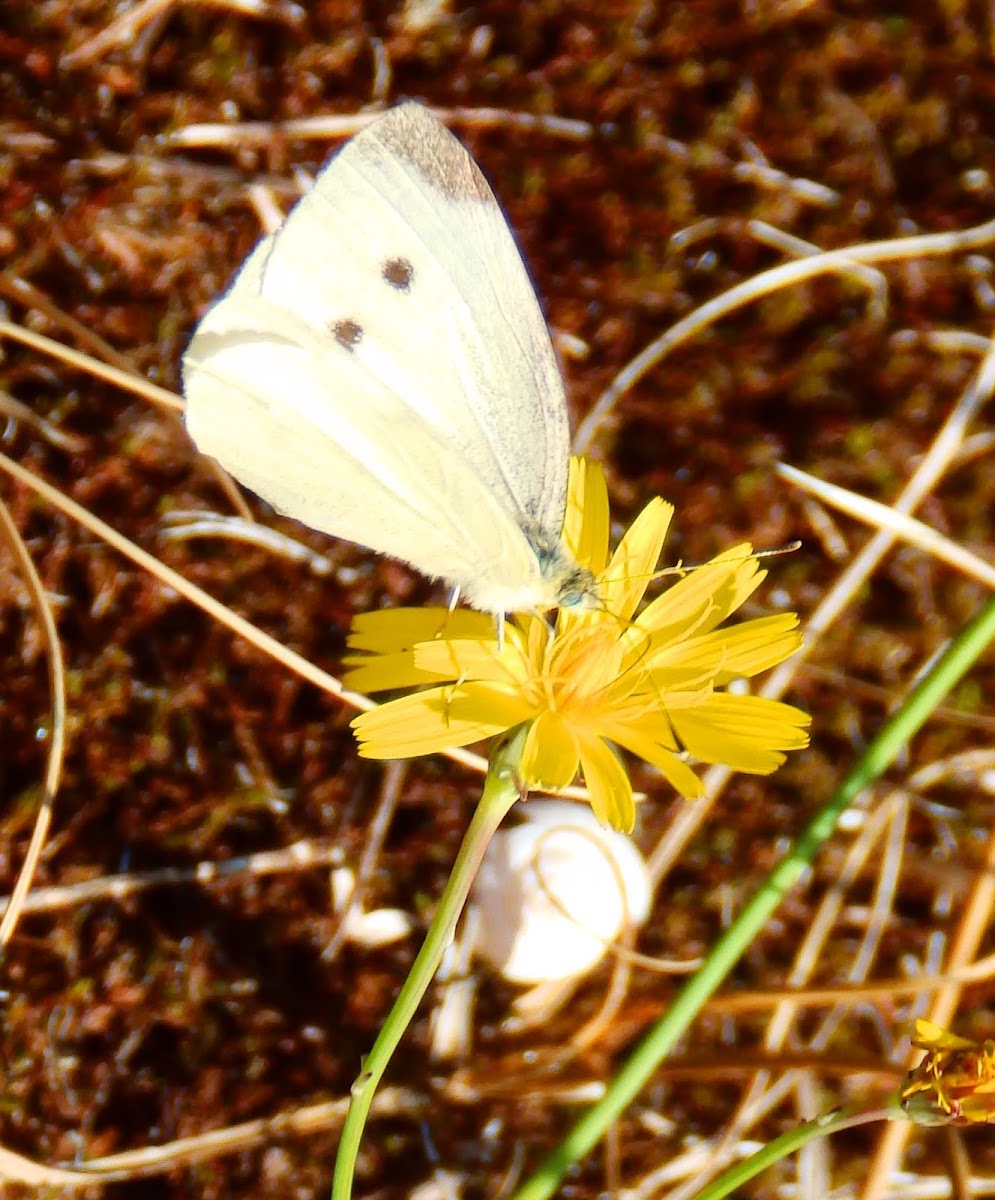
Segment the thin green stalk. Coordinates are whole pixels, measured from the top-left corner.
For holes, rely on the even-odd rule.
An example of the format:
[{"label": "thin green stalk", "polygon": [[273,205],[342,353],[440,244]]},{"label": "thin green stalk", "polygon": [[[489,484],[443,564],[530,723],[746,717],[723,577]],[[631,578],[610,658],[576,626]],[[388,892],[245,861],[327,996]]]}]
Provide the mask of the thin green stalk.
[{"label": "thin green stalk", "polygon": [[701,969],[688,981],[666,1013],[649,1032],[612,1081],[604,1096],[584,1113],[566,1137],[515,1194],[512,1200],[549,1200],[570,1167],[590,1151],[635,1098],[664,1059],[807,868],[823,843],[830,837],[841,814],[858,795],[883,772],[995,636],[995,604],[994,600],[946,647],[897,712],[884,725],[842,785],[801,834],[794,849],[779,864],[712,949]]},{"label": "thin green stalk", "polygon": [[356,1159],[372,1100],[395,1050],[412,1019],[438,968],[445,950],[452,940],[470,888],[490,839],[519,796],[516,780],[525,736],[523,727],[493,749],[481,799],[475,811],[424,942],[369,1054],[364,1061],[362,1072],[352,1086],[349,1108],[343,1126],[333,1175],[332,1200],[350,1200]]},{"label": "thin green stalk", "polygon": [[890,1107],[862,1112],[852,1108],[840,1109],[788,1130],[750,1156],[731,1167],[696,1195],[695,1200],[722,1200],[776,1162],[814,1140],[842,1130],[883,1120],[908,1119],[897,1102]]}]

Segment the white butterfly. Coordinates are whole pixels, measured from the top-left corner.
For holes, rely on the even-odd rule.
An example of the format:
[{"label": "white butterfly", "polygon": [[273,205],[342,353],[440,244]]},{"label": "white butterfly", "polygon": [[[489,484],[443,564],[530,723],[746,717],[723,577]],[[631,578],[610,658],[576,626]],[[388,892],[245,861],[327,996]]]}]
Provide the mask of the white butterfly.
[{"label": "white butterfly", "polygon": [[457,587],[475,607],[496,613],[595,603],[594,577],[575,563],[562,542],[570,445],[565,397],[549,336],[524,264],[492,192],[468,152],[426,108],[408,102],[391,110],[352,139],[331,161],[279,230],[256,246],[225,295],[203,317],[183,361],[187,427],[196,445],[279,511],[330,534],[371,548]]}]

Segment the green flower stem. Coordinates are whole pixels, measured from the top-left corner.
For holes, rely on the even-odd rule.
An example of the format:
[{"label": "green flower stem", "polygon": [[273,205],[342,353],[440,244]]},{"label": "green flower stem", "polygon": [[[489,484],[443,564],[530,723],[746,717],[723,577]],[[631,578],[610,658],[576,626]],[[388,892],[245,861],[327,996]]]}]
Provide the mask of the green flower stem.
[{"label": "green flower stem", "polygon": [[778,864],[726,932],[719,938],[699,971],[684,986],[667,1012],[659,1019],[617,1074],[603,1097],[584,1113],[566,1137],[515,1194],[512,1200],[549,1200],[570,1167],[588,1153],[629,1106],[771,916],[787,893],[794,887],[824,842],[830,837],[841,814],[858,795],[883,772],[995,636],[995,604],[993,600],[945,648],[896,713],[887,720],[842,785],[801,834],[793,850]]},{"label": "green flower stem", "polygon": [[877,1121],[907,1118],[897,1103],[887,1108],[863,1112],[850,1108],[840,1109],[788,1130],[755,1153],[730,1168],[696,1195],[695,1200],[720,1200],[754,1178],[769,1166],[814,1140],[845,1129]]},{"label": "green flower stem", "polygon": [[445,950],[452,941],[471,886],[491,837],[520,795],[516,780],[527,728],[521,727],[493,748],[481,799],[475,811],[424,942],[369,1054],[364,1061],[362,1072],[352,1086],[350,1104],[343,1126],[336,1159],[332,1189],[332,1200],[350,1200],[355,1165],[368,1113],[376,1091],[394,1052],[416,1011],[438,968]]}]

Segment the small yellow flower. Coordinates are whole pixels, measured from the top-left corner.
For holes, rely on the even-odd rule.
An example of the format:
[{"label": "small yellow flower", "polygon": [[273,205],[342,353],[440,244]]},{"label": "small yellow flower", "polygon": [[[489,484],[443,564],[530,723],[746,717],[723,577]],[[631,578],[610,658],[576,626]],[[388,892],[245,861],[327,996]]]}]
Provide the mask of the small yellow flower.
[{"label": "small yellow flower", "polygon": [[502,645],[488,614],[440,609],[387,610],[357,616],[350,639],[348,686],[366,692],[421,685],[424,689],[390,702],[353,720],[363,757],[405,758],[466,745],[530,722],[521,768],[524,786],[555,790],[570,784],[581,770],[597,818],[625,832],[635,823],[632,789],[616,745],[652,763],[685,798],[701,794],[701,784],[686,760],[725,764],[748,773],[769,774],[783,762],[786,751],[807,746],[808,715],[784,703],[722,690],[734,680],[752,676],[784,660],[801,645],[795,614],[780,614],[720,629],[766,577],[747,543],[679,576],[671,587],[635,615],[655,571],[674,509],[659,498],[647,504],[610,558],[607,490],[601,469],[575,459],[564,535],[578,562],[596,573],[603,606],[592,610],[560,609],[553,631],[538,614],[516,614],[506,621]]},{"label": "small yellow flower", "polygon": [[913,1120],[921,1124],[956,1124],[995,1123],[995,1041],[988,1040],[980,1044],[961,1037],[925,1019],[917,1019],[912,1044],[927,1051],[925,1058],[909,1072],[901,1090],[901,1106]]}]

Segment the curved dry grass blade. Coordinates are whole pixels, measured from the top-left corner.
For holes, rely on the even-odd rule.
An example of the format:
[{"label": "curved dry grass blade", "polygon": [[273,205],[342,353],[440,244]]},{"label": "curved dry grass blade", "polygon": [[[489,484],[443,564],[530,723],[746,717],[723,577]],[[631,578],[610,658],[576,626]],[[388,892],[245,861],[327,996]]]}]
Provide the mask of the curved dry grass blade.
[{"label": "curved dry grass blade", "polygon": [[[70,884],[35,889],[26,896],[22,911],[26,913],[52,912],[95,901],[119,901],[158,887],[208,884],[241,876],[257,877],[310,870],[317,867],[335,867],[344,863],[344,851],[341,845],[302,840],[280,850],[259,852],[218,862],[203,861],[191,867],[169,867],[105,876]],[[0,897],[0,913],[7,911],[11,897]]]},{"label": "curved dry grass blade", "polygon": [[0,948],[7,946],[13,934],[27,895],[51,825],[53,809],[61,778],[65,752],[66,715],[65,676],[60,643],[52,609],[34,564],[5,504],[0,499],[0,527],[19,564],[33,600],[43,635],[47,656],[51,695],[51,730],[43,795],[22,868],[0,924]]},{"label": "curved dry grass blade", "polygon": [[[170,148],[240,148],[263,145],[275,139],[318,140],[350,138],[381,115],[380,109],[346,115],[334,114],[276,122],[245,122],[234,124],[204,123],[178,129],[165,136],[165,147]],[[589,122],[544,114],[490,108],[434,107],[430,110],[447,124],[479,128],[510,128],[527,132],[536,131],[569,141],[588,141],[593,135],[593,127]]]},{"label": "curved dry grass blade", "polygon": [[350,923],[361,911],[369,885],[376,871],[380,854],[401,795],[401,790],[407,770],[407,763],[394,761],[386,764],[381,787],[380,797],[369,830],[356,874],[352,893],[339,917],[337,928],[322,953],[322,961],[327,963],[333,961],[349,934]]},{"label": "curved dry grass blade", "polygon": [[242,542],[260,547],[273,554],[293,562],[306,564],[313,574],[324,577],[332,575],[336,567],[331,560],[305,544],[271,527],[256,521],[246,521],[241,517],[221,514],[208,510],[193,511],[177,509],[163,515],[161,528],[158,534],[160,542],[181,542],[198,539],[217,539]]},{"label": "curved dry grass blade", "polygon": [[[93,355],[98,363],[108,364],[133,378],[141,378],[129,360],[112,345],[82,322],[62,310],[47,294],[24,278],[8,271],[0,272],[0,294],[6,295],[27,308],[36,310],[57,328],[68,334]],[[12,331],[23,327],[1,322],[0,327],[11,336],[16,336]],[[87,360],[84,353],[84,360],[75,363],[88,371]],[[39,338],[43,336],[25,329],[26,335]],[[49,342],[49,346],[62,347],[61,343]],[[165,396],[175,399],[171,393],[165,392]],[[45,349],[36,343],[35,348]],[[54,357],[62,357],[57,352]]]},{"label": "curved dry grass blade", "polygon": [[850,984],[843,983],[824,988],[807,987],[798,991],[753,991],[718,994],[705,1005],[705,1010],[722,1014],[765,1012],[783,1001],[790,1001],[796,1008],[816,1008],[834,1004],[843,1000],[851,1001],[854,1005],[878,1000],[889,1005],[896,999],[916,996],[938,991],[949,984],[963,984],[983,982],[995,978],[995,954],[991,954],[955,971],[924,975],[913,978],[895,977],[876,980],[868,983]]},{"label": "curved dry grass blade", "polygon": [[995,241],[995,219],[967,230],[855,244],[849,247],[827,251],[775,267],[743,282],[696,309],[649,344],[619,372],[580,425],[574,440],[574,453],[582,455],[588,452],[623,394],[665,358],[672,350],[724,316],[775,291],[824,275],[851,271],[861,264],[889,262],[932,256],[943,256],[988,246]]},{"label": "curved dry grass blade", "polygon": [[87,445],[87,438],[68,433],[46,419],[5,391],[0,390],[0,412],[10,420],[20,422],[35,430],[45,440],[51,445],[67,453],[82,453]]},{"label": "curved dry grass blade", "polygon": [[0,337],[8,337],[22,344],[77,368],[94,377],[101,379],[149,401],[161,408],[181,414],[184,408],[183,400],[177,395],[146,380],[133,369],[114,366],[8,320],[0,316]]},{"label": "curved dry grass blade", "polygon": [[[198,587],[123,536],[84,508],[6,456],[0,453],[0,468],[101,539],[235,633],[244,638],[265,654],[334,697],[359,710],[364,711],[377,706],[369,698],[343,688],[339,681],[232,611]],[[486,762],[477,755],[455,748],[445,752],[447,757],[480,772],[486,772]]]},{"label": "curved dry grass blade", "polygon": [[[995,390],[995,339],[987,343],[981,364],[903,490],[890,508],[897,513],[911,513],[936,485],[955,457],[966,435],[967,427]],[[774,669],[760,693],[775,699],[788,687],[801,663],[817,639],[830,627],[896,541],[896,536],[891,530],[881,530],[872,537],[823,598],[806,623],[804,641],[801,649],[790,662]]]},{"label": "curved dry grass blade", "polygon": [[876,528],[889,530],[898,538],[937,558],[990,588],[995,588],[995,568],[927,525],[886,505],[815,477],[787,464],[779,463],[774,467],[781,477],[836,508]]},{"label": "curved dry grass blade", "polygon": [[[90,1160],[71,1170],[47,1167],[7,1150],[0,1149],[0,1179],[36,1186],[61,1186],[85,1188],[107,1183],[151,1176],[247,1149],[269,1140],[304,1135],[340,1127],[348,1107],[348,1098],[309,1106],[153,1147],[142,1150],[127,1151]],[[397,1119],[402,1116],[416,1121],[424,1114],[425,1103],[422,1097],[405,1088],[385,1088],[374,1098],[370,1112],[372,1117]]]},{"label": "curved dry grass blade", "polygon": [[92,65],[103,56],[119,48],[129,46],[136,38],[144,26],[166,17],[177,4],[177,0],[141,0],[136,4],[132,5],[96,34],[88,38],[80,45],[62,54],[58,64],[65,71]]},{"label": "curved dry grass blade", "polygon": [[[53,339],[38,334],[0,316],[0,337],[8,337],[124,390],[149,401],[165,411],[167,416],[175,422],[177,413],[183,413],[184,403],[181,397],[148,381],[130,366],[123,367],[110,365]],[[239,516],[248,521],[254,520],[250,509],[241,492],[230,477],[214,460],[201,456],[201,460],[214,476]],[[120,356],[112,350],[114,357],[120,361]]]}]

